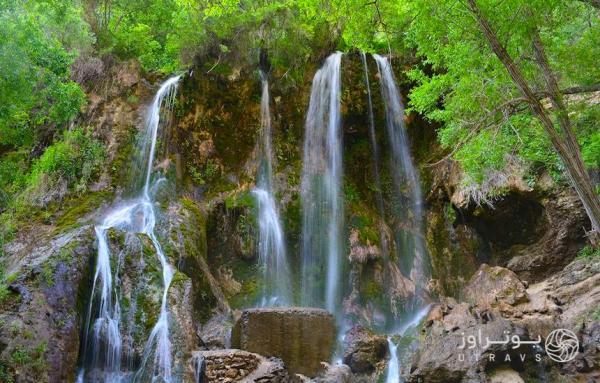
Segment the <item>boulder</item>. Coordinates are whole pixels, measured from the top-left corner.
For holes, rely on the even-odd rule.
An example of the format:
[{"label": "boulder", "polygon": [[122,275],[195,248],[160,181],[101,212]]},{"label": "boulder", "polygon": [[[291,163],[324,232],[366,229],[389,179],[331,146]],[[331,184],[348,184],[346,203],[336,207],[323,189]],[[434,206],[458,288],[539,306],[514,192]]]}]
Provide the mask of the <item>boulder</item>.
[{"label": "boulder", "polygon": [[463,290],[463,299],[468,302],[476,305],[481,309],[489,309],[493,307],[497,307],[503,304],[513,305],[524,302],[529,301],[525,286],[514,272],[505,268],[497,266],[490,266],[486,264],[482,264],[478,270],[473,276]]},{"label": "boulder", "polygon": [[313,378],[321,368],[321,362],[329,360],[335,342],[336,334],[333,316],[325,310],[314,308],[261,308],[244,310],[234,326],[232,333],[232,347],[268,356],[281,358],[291,374],[299,373]]},{"label": "boulder", "polygon": [[[524,328],[503,318],[496,312],[480,311],[465,303],[445,303],[441,309],[445,314],[442,320],[434,320],[428,322],[416,353],[413,358],[406,381],[411,382],[446,383],[482,382],[486,380],[485,372],[499,361],[505,361],[508,355],[510,360],[522,367],[527,363],[533,363],[534,355],[533,349],[521,347],[518,351],[512,349],[509,344],[486,344],[485,339],[502,340],[508,335],[517,335],[524,340],[529,340],[529,335]],[[477,342],[474,347],[465,346],[465,339],[473,339]],[[519,362],[519,353],[526,353],[525,362]]]},{"label": "boulder", "polygon": [[323,372],[319,374],[316,378],[311,381],[314,383],[350,383],[351,381],[352,375],[350,367],[344,364],[330,364],[323,362],[322,364],[324,368]]},{"label": "boulder", "polygon": [[514,370],[510,368],[506,367],[502,367],[495,370],[490,373],[490,378],[489,383],[524,383],[523,378]]},{"label": "boulder", "polygon": [[[600,375],[600,350],[597,345],[600,340],[600,327],[596,312],[600,304],[600,258],[577,258],[560,272],[545,280],[527,287],[511,272],[502,268],[483,265],[463,291],[463,297],[470,303],[458,303],[452,298],[440,298],[441,302],[433,307],[428,316],[418,348],[409,370],[408,382],[479,382],[483,381],[504,382],[519,382],[537,379],[542,368],[551,382],[578,377],[580,381],[596,381]],[[551,331],[558,328],[569,329],[575,333],[580,341],[579,352],[573,360],[565,363],[556,363],[549,359],[542,348],[535,348],[522,345],[513,350],[512,346],[492,344],[487,349],[479,344],[472,350],[457,351],[469,335],[496,340],[515,335],[524,340],[545,339]],[[543,364],[536,361],[539,357]]]},{"label": "boulder", "polygon": [[376,368],[377,363],[385,358],[387,350],[387,342],[385,337],[377,335],[362,326],[353,326],[346,334],[344,340],[344,351],[343,362],[350,367],[353,373],[372,373]]}]

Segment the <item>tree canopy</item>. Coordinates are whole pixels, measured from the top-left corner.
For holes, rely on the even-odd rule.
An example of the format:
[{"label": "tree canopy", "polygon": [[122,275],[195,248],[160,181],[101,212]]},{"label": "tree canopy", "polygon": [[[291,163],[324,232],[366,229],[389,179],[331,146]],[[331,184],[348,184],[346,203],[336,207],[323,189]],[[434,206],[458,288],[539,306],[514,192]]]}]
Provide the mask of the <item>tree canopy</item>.
[{"label": "tree canopy", "polygon": [[[533,186],[541,173],[548,173],[558,181],[565,181],[565,165],[504,64],[493,50],[470,6],[470,0],[170,0],[41,0],[32,2],[21,0],[0,0],[0,190],[0,208],[5,207],[8,196],[28,187],[31,176],[18,176],[31,172],[35,159],[56,140],[66,140],[64,132],[75,119],[86,102],[82,86],[72,79],[72,65],[77,60],[113,55],[121,59],[137,59],[146,72],[172,73],[205,61],[210,71],[221,64],[221,56],[232,51],[243,60],[257,63],[260,49],[268,52],[271,64],[289,79],[299,78],[307,61],[317,61],[335,49],[346,51],[356,49],[413,58],[402,73],[413,85],[409,94],[409,110],[420,114],[437,125],[440,143],[465,171],[465,184],[492,185],[489,191],[495,193],[492,180],[508,168],[518,168]],[[589,171],[597,173],[600,166],[600,108],[597,94],[589,91],[599,91],[600,68],[597,64],[600,56],[600,9],[595,1],[527,0],[479,0],[474,3],[485,17],[502,46],[557,125],[562,115],[552,108],[552,101],[546,92],[546,79],[537,62],[532,31],[539,35],[549,66],[564,97],[566,112],[572,123],[582,158]]]}]

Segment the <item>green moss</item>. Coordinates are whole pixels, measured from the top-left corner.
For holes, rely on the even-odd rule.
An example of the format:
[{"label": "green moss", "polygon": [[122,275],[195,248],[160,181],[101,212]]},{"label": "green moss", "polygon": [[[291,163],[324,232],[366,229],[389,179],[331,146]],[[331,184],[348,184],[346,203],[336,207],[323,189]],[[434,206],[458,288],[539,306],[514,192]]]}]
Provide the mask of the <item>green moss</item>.
[{"label": "green moss", "polygon": [[249,278],[243,281],[241,285],[241,289],[239,293],[232,297],[230,301],[232,308],[243,308],[253,306],[257,302],[259,294],[260,283],[257,277],[252,277],[254,278]]},{"label": "green moss", "polygon": [[130,170],[131,160],[133,157],[133,150],[136,145],[136,137],[137,129],[133,126],[129,126],[122,136],[118,137],[117,141],[119,145],[114,158],[110,165],[110,176],[113,185],[121,184],[121,180],[125,177]]},{"label": "green moss", "polygon": [[39,375],[48,371],[49,365],[45,359],[45,355],[47,348],[47,341],[43,341],[34,348],[33,352],[36,356],[32,363],[32,367]]},{"label": "green moss", "polygon": [[176,289],[182,287],[185,282],[190,280],[190,278],[182,272],[176,271],[172,279],[170,288],[172,288]]},{"label": "green moss", "polygon": [[0,382],[11,383],[15,382],[12,375],[9,371],[9,367],[8,367],[6,362],[2,360],[0,360]]},{"label": "green moss", "polygon": [[382,286],[375,282],[371,280],[363,284],[361,291],[363,299],[368,300],[366,301],[373,300],[379,300],[383,296],[384,292]]},{"label": "green moss", "polygon": [[37,374],[40,381],[46,380],[40,375],[44,375],[48,370],[48,364],[45,359],[45,355],[47,348],[47,341],[41,341],[38,345],[31,349],[29,347],[22,345],[17,345],[10,355],[10,360],[6,361],[0,362],[0,376],[8,379],[0,381],[10,381],[8,372],[11,367],[15,370],[22,368],[31,368]]},{"label": "green moss", "polygon": [[16,272],[13,273],[7,276],[6,277],[5,282],[9,284],[15,281],[17,278],[19,274]]},{"label": "green moss", "polygon": [[301,229],[302,219],[302,211],[300,195],[295,193],[287,205],[283,215],[284,221],[284,225],[288,233],[300,233]]},{"label": "green moss", "polygon": [[455,222],[456,218],[456,212],[453,207],[452,204],[448,203],[444,205],[444,215],[447,221],[451,222]]},{"label": "green moss", "polygon": [[140,327],[141,331],[135,331],[134,336],[136,339],[136,343],[142,341],[151,330],[154,325],[154,322],[158,317],[160,309],[160,304],[158,300],[154,299],[153,294],[149,294],[147,291],[137,294],[136,301],[137,309],[135,315],[135,323]]},{"label": "green moss", "polygon": [[11,296],[11,291],[8,289],[8,285],[4,283],[0,283],[0,305],[6,302]]},{"label": "green moss", "polygon": [[358,232],[359,239],[363,244],[380,245],[380,232],[377,226],[377,218],[371,215],[371,212],[365,209],[361,209],[360,211],[355,211],[350,220],[350,227],[356,229]]},{"label": "green moss", "polygon": [[72,198],[65,201],[62,205],[61,209],[63,213],[57,213],[56,224],[56,228],[55,232],[62,232],[66,230],[78,227],[81,224],[77,221],[82,218],[85,214],[89,213],[99,208],[101,204],[108,200],[111,196],[111,193],[104,191],[100,191],[96,192],[89,192],[78,198]]}]

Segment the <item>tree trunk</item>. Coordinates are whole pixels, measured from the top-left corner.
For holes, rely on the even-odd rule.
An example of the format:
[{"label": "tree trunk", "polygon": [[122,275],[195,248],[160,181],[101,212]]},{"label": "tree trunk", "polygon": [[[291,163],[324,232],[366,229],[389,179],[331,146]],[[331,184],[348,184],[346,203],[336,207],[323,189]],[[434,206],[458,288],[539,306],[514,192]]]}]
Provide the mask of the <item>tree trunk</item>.
[{"label": "tree trunk", "polygon": [[475,0],[467,0],[468,7],[477,20],[492,50],[503,64],[529,104],[534,114],[540,121],[544,130],[548,135],[554,148],[564,164],[573,186],[581,200],[592,225],[592,229],[589,235],[590,240],[594,246],[598,246],[598,234],[600,230],[600,200],[596,194],[592,183],[583,163],[579,146],[573,133],[567,111],[562,99],[556,80],[550,68],[540,39],[536,32],[533,37],[534,49],[538,63],[542,70],[547,87],[547,92],[554,107],[557,111],[559,124],[563,134],[556,130],[548,112],[542,105],[540,101],[527,82],[519,69],[504,47],[500,43],[495,33],[487,20],[483,15]]}]

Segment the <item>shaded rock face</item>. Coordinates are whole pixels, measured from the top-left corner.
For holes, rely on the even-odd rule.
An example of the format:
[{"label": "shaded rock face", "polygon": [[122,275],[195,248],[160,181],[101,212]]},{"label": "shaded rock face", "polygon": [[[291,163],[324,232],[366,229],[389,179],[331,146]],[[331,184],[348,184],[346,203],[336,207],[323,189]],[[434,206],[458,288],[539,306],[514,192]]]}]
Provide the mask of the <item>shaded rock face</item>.
[{"label": "shaded rock face", "polygon": [[376,368],[378,363],[385,359],[387,351],[387,342],[385,337],[376,335],[367,329],[360,326],[354,326],[345,334],[344,341],[344,351],[343,362],[350,367],[353,373],[372,373]]},{"label": "shaded rock face", "polygon": [[562,192],[551,191],[541,196],[531,192],[512,192],[495,203],[493,208],[479,207],[462,215],[465,223],[473,227],[481,237],[489,250],[489,262],[495,264],[504,266],[516,272],[520,277],[529,282],[536,282],[548,277],[568,264],[585,243],[583,228],[588,226],[586,215],[576,195],[569,190]]},{"label": "shaded rock face", "polygon": [[288,383],[290,379],[282,361],[276,358],[266,358],[257,354],[235,349],[223,349],[225,350],[207,351],[198,351],[194,352],[191,362],[190,369],[194,371],[194,375],[199,378],[201,382],[209,383],[214,382],[224,383],[231,382],[283,383]]},{"label": "shaded rock face", "polygon": [[79,310],[86,298],[94,252],[93,232],[91,226],[83,226],[54,237],[51,232],[42,231],[27,238],[18,239],[4,248],[9,259],[23,261],[14,264],[9,268],[12,281],[8,284],[9,294],[0,304],[0,380],[20,382],[62,382],[70,380],[74,373],[78,356],[80,328],[83,318],[82,311]]},{"label": "shaded rock face", "polygon": [[232,334],[232,346],[238,348],[263,355],[281,358],[291,374],[299,373],[311,377],[315,376],[321,368],[321,362],[329,360],[336,337],[336,333],[333,316],[324,310],[311,308],[273,308],[271,309],[250,309],[244,310],[234,326]]},{"label": "shaded rock face", "polygon": [[427,241],[431,256],[435,289],[439,294],[456,297],[480,264],[484,263],[506,267],[514,272],[526,282],[538,282],[559,271],[572,261],[585,243],[584,228],[589,226],[584,209],[573,191],[549,181],[539,184],[534,190],[523,184],[517,173],[509,175],[505,183],[506,193],[492,200],[492,206],[485,204],[477,205],[464,195],[468,194],[461,183],[462,172],[455,162],[446,161],[432,169],[432,187],[427,199],[430,205],[427,226]]},{"label": "shaded rock face", "polygon": [[585,243],[585,237],[584,228],[589,226],[587,217],[579,199],[572,193],[568,191],[550,196],[542,200],[546,222],[544,234],[532,245],[525,247],[514,247],[508,250],[509,257],[505,255],[504,259],[510,259],[505,266],[514,271],[523,279],[530,282],[537,282],[564,268],[574,258]]}]

